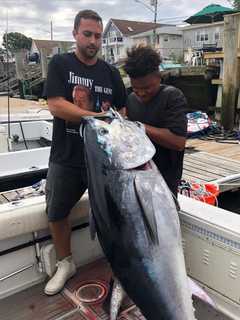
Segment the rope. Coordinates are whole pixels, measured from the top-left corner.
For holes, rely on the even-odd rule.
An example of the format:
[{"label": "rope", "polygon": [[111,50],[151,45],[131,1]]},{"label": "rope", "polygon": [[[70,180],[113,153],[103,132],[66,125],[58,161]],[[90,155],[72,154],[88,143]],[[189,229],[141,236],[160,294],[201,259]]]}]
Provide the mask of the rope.
[{"label": "rope", "polygon": [[201,139],[202,140],[214,140],[215,142],[232,144],[236,144],[240,143],[240,131],[236,130],[228,131],[225,130],[220,127],[209,127],[205,132],[201,132],[197,138]]},{"label": "rope", "polygon": [[[239,130],[224,130],[224,128],[217,125],[217,122],[213,121],[209,118],[207,114],[200,111],[194,111],[196,112],[189,113],[187,114],[188,124],[188,130],[190,130],[188,133],[188,137],[191,138],[198,138],[202,140],[213,140],[217,142],[224,143],[231,143],[233,144],[240,143],[240,125],[238,129]],[[194,126],[200,130],[196,132],[191,132],[191,126]]]},{"label": "rope", "polygon": [[207,197],[213,197],[215,201],[216,206],[218,206],[218,202],[217,195],[214,193],[213,193],[206,189],[206,185],[204,184],[193,183],[183,180],[182,180],[178,188],[180,194],[182,194],[186,196],[197,200],[205,203],[209,203],[207,201]]}]

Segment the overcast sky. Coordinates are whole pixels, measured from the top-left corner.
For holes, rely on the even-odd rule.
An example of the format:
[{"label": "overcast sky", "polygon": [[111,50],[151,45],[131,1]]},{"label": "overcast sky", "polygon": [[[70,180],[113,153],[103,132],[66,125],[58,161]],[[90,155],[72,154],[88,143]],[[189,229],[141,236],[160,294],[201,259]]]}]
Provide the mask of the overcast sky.
[{"label": "overcast sky", "polygon": [[[105,25],[110,18],[124,19],[142,21],[153,21],[153,13],[142,4],[134,0],[0,0],[0,46],[2,42],[2,37],[7,27],[7,13],[8,15],[8,28],[9,32],[19,32],[36,39],[50,39],[50,21],[53,21],[53,38],[56,40],[73,40],[72,35],[72,29],[74,17],[79,10],[86,9],[92,9],[98,12],[102,17]],[[213,2],[221,5],[230,7],[229,2],[225,0],[158,0],[159,4],[158,13],[159,22],[170,23],[178,23],[205,7]],[[138,0],[146,4],[150,4],[150,0]]]}]

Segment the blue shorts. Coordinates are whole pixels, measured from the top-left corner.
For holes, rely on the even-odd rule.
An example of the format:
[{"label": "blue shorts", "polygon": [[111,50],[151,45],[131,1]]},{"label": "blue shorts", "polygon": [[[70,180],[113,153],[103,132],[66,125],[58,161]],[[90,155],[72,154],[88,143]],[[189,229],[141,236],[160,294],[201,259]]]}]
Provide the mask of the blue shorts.
[{"label": "blue shorts", "polygon": [[68,167],[58,164],[54,163],[50,163],[47,176],[46,187],[46,212],[48,216],[49,222],[56,221],[63,219],[68,216],[70,212],[73,207],[78,201],[87,189],[87,168],[76,168]]}]

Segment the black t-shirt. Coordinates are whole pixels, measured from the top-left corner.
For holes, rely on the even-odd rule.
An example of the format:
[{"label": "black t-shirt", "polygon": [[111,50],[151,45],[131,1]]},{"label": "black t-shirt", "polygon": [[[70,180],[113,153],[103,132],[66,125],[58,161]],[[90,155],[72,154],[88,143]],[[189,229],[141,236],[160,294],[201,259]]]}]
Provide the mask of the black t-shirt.
[{"label": "black t-shirt", "polygon": [[[186,105],[186,100],[182,92],[178,89],[171,86],[161,85],[158,93],[148,104],[143,104],[134,93],[130,94],[127,101],[127,114],[129,119],[133,121],[137,121],[159,128],[166,128],[177,135],[185,137],[187,132]],[[156,149],[156,153],[153,159],[168,185],[171,191],[176,195],[177,193],[177,186],[182,175],[183,159],[184,151],[177,151],[165,148],[153,142]]]},{"label": "black t-shirt", "polygon": [[[92,110],[97,112],[100,111],[102,106],[108,107],[110,106],[118,109],[125,106],[126,98],[125,88],[118,70],[104,61],[99,59],[95,65],[88,66],[84,64],[76,57],[75,53],[65,53],[67,54],[55,55],[49,63],[46,87],[46,94],[47,98],[56,97],[63,97],[68,101],[73,102],[73,94],[79,90],[84,89],[86,94],[88,95],[89,103],[92,107]],[[54,117],[53,126],[53,134],[50,158],[50,162],[54,162],[71,167],[85,167],[84,159],[83,142],[79,134],[79,124],[70,122],[56,117]]]}]

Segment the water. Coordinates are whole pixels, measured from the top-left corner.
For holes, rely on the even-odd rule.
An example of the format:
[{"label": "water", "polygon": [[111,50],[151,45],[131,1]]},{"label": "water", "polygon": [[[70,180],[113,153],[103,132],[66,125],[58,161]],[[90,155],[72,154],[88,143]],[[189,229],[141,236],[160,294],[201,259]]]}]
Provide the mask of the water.
[{"label": "water", "polygon": [[231,191],[225,192],[219,195],[218,200],[220,209],[221,208],[234,212],[238,214],[240,214],[240,190],[236,190],[238,191]]}]

